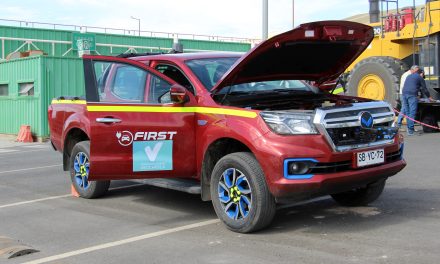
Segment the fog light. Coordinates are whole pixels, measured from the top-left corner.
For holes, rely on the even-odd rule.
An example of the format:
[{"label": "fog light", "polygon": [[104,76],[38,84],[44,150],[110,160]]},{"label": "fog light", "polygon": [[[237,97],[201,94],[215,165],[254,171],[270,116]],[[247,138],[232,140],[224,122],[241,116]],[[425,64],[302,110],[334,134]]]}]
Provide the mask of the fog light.
[{"label": "fog light", "polygon": [[313,177],[313,176],[314,175],[310,174],[312,169],[318,162],[317,160],[309,158],[300,158],[296,159],[286,159],[284,162],[284,177],[288,179],[309,179]]},{"label": "fog light", "polygon": [[289,174],[292,175],[305,174],[309,172],[310,170],[310,165],[313,165],[308,162],[300,161],[298,162],[290,162],[289,165]]}]

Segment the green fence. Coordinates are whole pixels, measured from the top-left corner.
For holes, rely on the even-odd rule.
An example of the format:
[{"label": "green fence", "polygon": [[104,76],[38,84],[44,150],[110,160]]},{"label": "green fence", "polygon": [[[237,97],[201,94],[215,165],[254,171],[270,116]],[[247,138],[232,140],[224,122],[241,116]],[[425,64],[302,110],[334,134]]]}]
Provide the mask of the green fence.
[{"label": "green fence", "polygon": [[[0,43],[1,59],[5,59],[8,54],[15,51],[38,50],[42,50],[50,56],[69,57],[78,57],[77,52],[72,49],[72,31],[36,28],[4,26],[0,25]],[[115,55],[127,52],[147,52],[166,51],[172,48],[173,38],[136,36],[99,33],[90,33],[95,35],[96,45],[96,54],[107,55]],[[251,47],[251,43],[243,43],[189,39],[179,39],[179,42],[183,44],[185,51],[200,51],[205,50],[228,51],[248,51]]]}]

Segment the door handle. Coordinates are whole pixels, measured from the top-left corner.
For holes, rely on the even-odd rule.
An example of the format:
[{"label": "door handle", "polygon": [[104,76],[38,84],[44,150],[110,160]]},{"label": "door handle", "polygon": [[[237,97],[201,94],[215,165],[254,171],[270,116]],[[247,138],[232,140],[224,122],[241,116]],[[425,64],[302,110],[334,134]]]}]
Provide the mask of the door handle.
[{"label": "door handle", "polygon": [[120,119],[114,118],[104,117],[106,118],[96,118],[96,122],[101,123],[120,123],[121,121]]}]

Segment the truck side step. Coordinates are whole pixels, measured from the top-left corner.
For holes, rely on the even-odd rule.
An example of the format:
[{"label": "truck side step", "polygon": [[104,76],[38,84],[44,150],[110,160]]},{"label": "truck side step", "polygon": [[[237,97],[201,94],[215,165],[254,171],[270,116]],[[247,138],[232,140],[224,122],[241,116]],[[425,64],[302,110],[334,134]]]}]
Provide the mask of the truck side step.
[{"label": "truck side step", "polygon": [[146,179],[134,180],[134,181],[145,184],[153,186],[180,191],[192,194],[201,194],[201,191],[200,182],[196,180],[187,179],[171,178],[155,178],[151,179]]}]

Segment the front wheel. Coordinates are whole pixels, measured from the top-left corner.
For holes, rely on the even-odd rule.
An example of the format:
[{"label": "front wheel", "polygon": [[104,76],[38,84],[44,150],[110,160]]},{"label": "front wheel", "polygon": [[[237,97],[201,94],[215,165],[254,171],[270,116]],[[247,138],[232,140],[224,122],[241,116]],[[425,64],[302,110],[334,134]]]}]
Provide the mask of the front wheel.
[{"label": "front wheel", "polygon": [[376,200],[380,196],[383,191],[385,186],[386,180],[381,180],[371,183],[364,187],[355,189],[345,192],[334,194],[331,195],[334,200],[338,203],[343,206],[364,206]]},{"label": "front wheel", "polygon": [[239,152],[227,155],[218,161],[213,170],[211,178],[211,184],[210,188],[213,206],[217,215],[228,228],[233,231],[243,233],[247,233],[259,230],[269,225],[273,219],[276,209],[275,199],[269,191],[266,182],[264,174],[257,160],[251,153],[245,152]]},{"label": "front wheel", "polygon": [[76,144],[73,148],[71,153],[70,162],[70,174],[72,183],[75,189],[78,193],[80,197],[90,199],[99,197],[105,194],[108,190],[111,181],[89,181],[90,155],[90,141],[83,141]]}]

